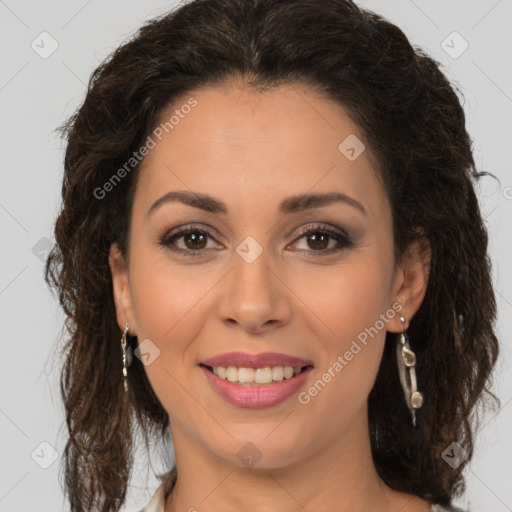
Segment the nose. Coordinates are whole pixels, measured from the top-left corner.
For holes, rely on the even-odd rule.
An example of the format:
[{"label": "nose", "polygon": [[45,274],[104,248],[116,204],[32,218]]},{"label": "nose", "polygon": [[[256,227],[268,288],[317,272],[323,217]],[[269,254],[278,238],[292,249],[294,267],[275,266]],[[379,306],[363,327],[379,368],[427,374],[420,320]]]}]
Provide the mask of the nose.
[{"label": "nose", "polygon": [[284,277],[280,273],[276,265],[272,265],[264,250],[253,262],[247,262],[236,253],[233,257],[233,267],[227,276],[218,308],[218,312],[222,321],[229,327],[237,327],[247,332],[258,334],[284,325],[289,322],[292,314],[290,291],[286,286]]}]

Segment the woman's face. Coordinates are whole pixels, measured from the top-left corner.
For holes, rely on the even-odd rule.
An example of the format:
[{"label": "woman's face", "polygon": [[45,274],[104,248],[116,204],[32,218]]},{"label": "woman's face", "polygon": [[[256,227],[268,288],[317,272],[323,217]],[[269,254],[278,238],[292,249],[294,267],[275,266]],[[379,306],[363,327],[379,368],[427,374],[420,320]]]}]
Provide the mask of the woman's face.
[{"label": "woman's face", "polygon": [[[419,305],[422,293],[407,288],[408,283],[419,288],[402,267],[394,268],[391,212],[388,199],[374,169],[360,130],[341,107],[306,88],[288,85],[264,94],[231,84],[193,92],[172,107],[182,113],[159,136],[145,158],[134,198],[131,220],[129,269],[113,246],[110,259],[118,318],[121,329],[129,319],[131,335],[137,335],[149,381],[169,416],[177,453],[184,444],[239,466],[257,463],[259,467],[281,467],[335,446],[366,433],[366,400],[377,374],[387,330],[400,331],[399,308],[408,321]],[[181,108],[191,96],[198,102],[192,108]],[[170,193],[179,193],[185,200],[171,199]]]}]

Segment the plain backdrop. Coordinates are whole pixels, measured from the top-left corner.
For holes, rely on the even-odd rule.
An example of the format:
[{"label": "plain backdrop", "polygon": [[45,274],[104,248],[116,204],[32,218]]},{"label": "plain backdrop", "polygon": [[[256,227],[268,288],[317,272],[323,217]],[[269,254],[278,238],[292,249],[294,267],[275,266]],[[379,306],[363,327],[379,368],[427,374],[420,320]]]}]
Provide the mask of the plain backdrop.
[{"label": "plain backdrop", "polygon": [[[147,20],[175,7],[178,3],[162,0],[56,1],[0,0],[0,103],[1,113],[0,176],[0,219],[2,255],[0,270],[1,382],[0,407],[0,512],[66,511],[58,470],[66,437],[58,380],[60,367],[54,361],[64,318],[43,280],[43,265],[52,241],[53,225],[60,201],[63,147],[54,130],[82,103],[90,74],[107,55]],[[512,2],[508,0],[454,0],[439,2],[420,0],[361,0],[357,3],[380,13],[398,25],[415,45],[423,47],[444,66],[444,71],[463,93],[468,130],[472,136],[478,169],[493,172],[501,182],[486,178],[478,190],[490,237],[490,252],[499,311],[498,330],[501,342],[501,356],[495,374],[494,388],[503,406],[498,413],[489,412],[478,435],[475,457],[466,472],[468,493],[456,504],[473,512],[503,512],[512,510],[512,439],[512,385],[510,377],[512,320],[512,268],[510,264],[512,204],[512,175],[511,170],[512,118]],[[129,491],[127,511],[141,510],[159,483],[154,472],[164,469],[156,449],[147,460],[141,451]],[[170,446],[167,463],[173,459]]]}]

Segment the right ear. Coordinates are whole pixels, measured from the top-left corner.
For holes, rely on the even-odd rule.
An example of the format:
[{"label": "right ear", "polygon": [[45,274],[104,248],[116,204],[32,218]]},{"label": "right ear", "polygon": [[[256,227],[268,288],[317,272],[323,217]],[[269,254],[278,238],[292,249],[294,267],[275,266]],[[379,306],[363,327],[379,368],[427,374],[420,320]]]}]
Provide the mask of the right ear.
[{"label": "right ear", "polygon": [[110,248],[109,255],[109,264],[111,272],[113,285],[113,294],[116,311],[116,318],[121,331],[125,330],[127,320],[129,323],[129,335],[136,335],[137,331],[132,304],[128,272],[128,268],[123,255],[117,243],[113,242]]}]

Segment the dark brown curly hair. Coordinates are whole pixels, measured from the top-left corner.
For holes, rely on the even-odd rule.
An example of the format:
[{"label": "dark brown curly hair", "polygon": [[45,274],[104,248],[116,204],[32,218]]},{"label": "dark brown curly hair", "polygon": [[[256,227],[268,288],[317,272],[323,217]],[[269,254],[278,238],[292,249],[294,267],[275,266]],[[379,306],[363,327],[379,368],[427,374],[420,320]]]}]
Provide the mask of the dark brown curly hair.
[{"label": "dark brown curly hair", "polygon": [[[422,50],[411,45],[402,31],[390,22],[348,0],[195,0],[147,23],[93,72],[83,104],[59,129],[67,141],[61,210],[55,224],[56,244],[47,261],[44,279],[56,291],[66,315],[65,359],[60,383],[69,437],[64,453],[65,489],[73,512],[118,511],[125,501],[132,468],[137,435],[161,442],[169,432],[169,417],[147,379],[143,364],[135,357],[130,368],[127,400],[123,389],[120,332],[116,319],[108,257],[111,244],[116,241],[129,261],[127,237],[139,163],[102,200],[97,192],[137,151],[157,125],[160,116],[180,95],[236,77],[260,91],[282,84],[305,84],[344,107],[361,129],[377,161],[377,170],[391,202],[395,257],[398,262],[408,245],[423,233],[431,244],[431,269],[425,297],[408,330],[413,350],[417,353],[418,388],[425,394],[425,405],[417,412],[418,428],[409,428],[410,416],[403,399],[394,352],[397,334],[387,333],[384,354],[376,381],[368,400],[372,454],[378,474],[392,488],[446,506],[464,491],[463,469],[473,456],[473,438],[481,419],[477,405],[500,402],[488,388],[499,351],[495,329],[496,306],[487,251],[488,238],[473,185],[483,174],[476,171],[464,113],[455,90],[441,70],[441,65]],[[469,457],[455,470],[443,460],[442,453],[454,440],[465,448]],[[132,352],[138,339],[130,338]]]}]

